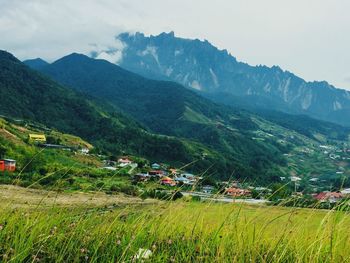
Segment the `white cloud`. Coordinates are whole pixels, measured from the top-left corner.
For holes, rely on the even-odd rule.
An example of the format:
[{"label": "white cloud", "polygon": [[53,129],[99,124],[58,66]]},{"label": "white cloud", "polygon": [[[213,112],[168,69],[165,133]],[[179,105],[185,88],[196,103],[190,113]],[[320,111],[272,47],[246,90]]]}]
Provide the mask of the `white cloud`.
[{"label": "white cloud", "polygon": [[108,61],[112,63],[119,64],[122,60],[122,53],[121,51],[109,52],[104,51],[100,53],[99,53],[97,57],[95,58],[99,59],[103,59]]},{"label": "white cloud", "polygon": [[108,61],[112,63],[118,64],[121,63],[123,56],[123,51],[126,47],[126,44],[122,42],[119,39],[115,38],[113,39],[115,40],[107,45],[95,44],[91,44],[90,46],[90,50],[86,51],[85,53],[95,58],[99,59],[103,59]]},{"label": "white cloud", "polygon": [[107,47],[121,50],[113,36],[124,31],[141,31],[147,34],[157,34],[163,31],[173,31],[181,37],[207,39],[219,48],[226,49],[240,60],[253,64],[278,65],[309,80],[326,80],[339,87],[350,88],[350,83],[343,78],[349,75],[350,61],[350,53],[347,49],[350,45],[350,17],[347,12],[350,8],[350,1],[346,0],[333,1],[329,0],[220,0],[216,1],[206,0],[97,0],[0,0],[0,48],[12,52],[21,59],[40,57],[52,61],[71,52],[90,53],[94,44],[99,47],[101,57],[113,61],[121,61],[120,52],[106,53]]}]

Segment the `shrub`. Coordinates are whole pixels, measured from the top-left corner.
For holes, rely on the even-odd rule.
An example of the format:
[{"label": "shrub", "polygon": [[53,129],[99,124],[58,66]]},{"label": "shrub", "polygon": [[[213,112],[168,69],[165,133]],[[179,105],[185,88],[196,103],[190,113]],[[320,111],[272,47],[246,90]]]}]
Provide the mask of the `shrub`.
[{"label": "shrub", "polygon": [[196,202],[200,202],[201,201],[201,197],[199,196],[192,196],[191,201]]},{"label": "shrub", "polygon": [[139,192],[137,187],[133,185],[119,184],[115,184],[110,186],[110,191],[113,192],[120,192],[124,193],[128,195],[136,196],[140,193]]}]

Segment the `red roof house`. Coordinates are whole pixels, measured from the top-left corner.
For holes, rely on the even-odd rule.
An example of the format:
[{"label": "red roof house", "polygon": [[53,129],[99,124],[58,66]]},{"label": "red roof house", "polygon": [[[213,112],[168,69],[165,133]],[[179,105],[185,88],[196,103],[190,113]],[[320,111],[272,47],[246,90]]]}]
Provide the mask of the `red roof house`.
[{"label": "red roof house", "polygon": [[342,199],[343,198],[343,194],[340,192],[331,192],[325,191],[327,192],[322,192],[314,196],[314,198],[321,202],[325,202],[328,201],[332,203],[336,202]]},{"label": "red roof house", "polygon": [[228,195],[235,197],[237,197],[246,196],[251,194],[251,191],[249,190],[238,188],[228,188],[225,190],[225,194]]},{"label": "red roof house", "polygon": [[161,184],[171,186],[175,186],[176,184],[176,183],[172,178],[168,177],[163,177],[161,180]]},{"label": "red roof house", "polygon": [[14,172],[16,169],[16,161],[11,159],[4,159],[0,160],[0,171],[5,171]]}]

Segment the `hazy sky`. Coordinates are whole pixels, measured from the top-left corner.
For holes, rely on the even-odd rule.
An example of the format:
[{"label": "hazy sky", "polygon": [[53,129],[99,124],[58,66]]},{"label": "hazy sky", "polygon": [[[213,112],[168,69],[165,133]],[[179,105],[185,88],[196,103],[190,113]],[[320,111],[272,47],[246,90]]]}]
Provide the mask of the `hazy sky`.
[{"label": "hazy sky", "polygon": [[350,0],[179,0],[21,0],[0,0],[0,49],[8,50],[21,59],[40,57],[50,61],[72,52],[87,53],[95,48],[112,47],[119,44],[114,41],[114,36],[123,31],[141,31],[147,34],[158,34],[163,31],[174,31],[179,37],[206,39],[221,49],[226,49],[239,60],[252,64],[278,65],[308,80],[326,80],[337,87],[350,89]]}]

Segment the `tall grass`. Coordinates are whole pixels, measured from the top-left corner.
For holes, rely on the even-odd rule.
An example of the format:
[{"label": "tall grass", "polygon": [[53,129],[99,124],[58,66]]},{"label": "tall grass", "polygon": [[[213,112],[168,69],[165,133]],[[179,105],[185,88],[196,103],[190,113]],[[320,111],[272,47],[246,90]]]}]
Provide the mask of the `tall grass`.
[{"label": "tall grass", "polygon": [[115,209],[79,207],[71,208],[61,208],[53,206],[49,208],[42,207],[13,209],[6,207],[0,208],[0,258],[2,262],[130,262],[140,260],[135,258],[141,248],[152,251],[149,262],[344,262],[350,259],[349,233],[350,221],[346,213],[339,211],[325,211],[321,210],[227,204],[175,201],[177,202],[160,202],[149,205],[136,205],[121,207]]},{"label": "tall grass", "polygon": [[[90,206],[88,202],[72,207],[61,207],[53,203],[50,207],[39,202],[34,206],[14,206],[11,200],[1,200],[0,209],[0,262],[136,262],[140,261],[159,262],[345,262],[350,260],[350,220],[348,214],[339,207],[333,210],[306,209],[274,206],[256,206],[244,204],[223,204],[212,202],[193,202],[187,199],[174,201],[161,201],[150,203],[119,206],[111,208]],[[42,196],[43,201],[49,194],[45,192]],[[147,258],[143,253],[139,251],[149,251]]]}]

